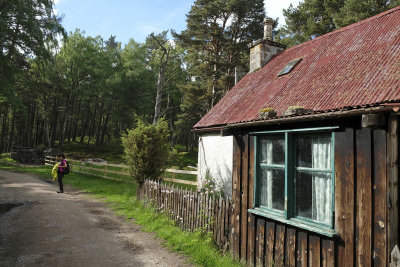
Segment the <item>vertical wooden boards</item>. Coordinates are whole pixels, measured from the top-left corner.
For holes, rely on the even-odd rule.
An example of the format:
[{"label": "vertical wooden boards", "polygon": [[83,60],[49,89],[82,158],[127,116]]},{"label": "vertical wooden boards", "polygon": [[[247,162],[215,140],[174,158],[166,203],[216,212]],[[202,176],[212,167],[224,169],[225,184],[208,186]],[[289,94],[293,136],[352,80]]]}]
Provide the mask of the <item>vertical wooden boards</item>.
[{"label": "vertical wooden boards", "polygon": [[285,253],[286,253],[285,258],[285,266],[292,267],[294,267],[296,263],[296,230],[292,228],[287,228],[286,246]]},{"label": "vertical wooden boards", "polygon": [[355,203],[354,160],[354,130],[351,128],[347,128],[342,132],[336,132],[335,135],[335,214],[335,229],[338,236],[337,247],[337,266],[354,266],[354,236],[355,222],[354,217]]},{"label": "vertical wooden boards", "polygon": [[239,259],[240,257],[240,222],[241,200],[241,148],[240,144],[241,142],[241,138],[239,135],[235,135],[233,139],[233,159],[232,182],[232,193],[233,209],[231,221],[232,222],[231,239],[231,245],[232,251],[234,258]]},{"label": "vertical wooden boards", "polygon": [[219,215],[219,202],[217,198],[214,205],[215,209],[214,216],[214,238],[218,245],[219,240],[217,239],[219,238],[218,233],[218,224],[220,219],[218,215]]},{"label": "vertical wooden boards", "polygon": [[386,132],[383,130],[374,130],[373,138],[374,142],[373,147],[374,154],[373,175],[373,201],[374,205],[373,228],[373,260],[374,266],[383,266],[387,263],[386,240],[387,219],[386,214],[387,209],[386,204],[386,194],[387,190],[386,181]]},{"label": "vertical wooden boards", "polygon": [[261,218],[257,218],[257,224],[256,243],[256,266],[264,266],[265,258],[265,219]]},{"label": "vertical wooden boards", "polygon": [[398,117],[394,114],[389,116],[388,126],[387,141],[387,177],[388,195],[387,199],[388,207],[388,233],[387,255],[390,255],[395,246],[399,241],[399,215],[398,180],[399,176],[398,163],[398,152],[399,148],[398,139]]},{"label": "vertical wooden boards", "polygon": [[225,205],[225,200],[224,202],[221,198],[220,206],[220,210],[219,214],[220,218],[219,223],[219,240],[220,244],[223,244],[224,224],[224,212],[226,208]]},{"label": "vertical wooden boards", "polygon": [[248,246],[247,242],[248,220],[251,218],[248,218],[248,177],[249,145],[249,140],[248,142],[249,136],[244,134],[242,137],[242,155],[241,153],[242,161],[242,165],[241,174],[242,172],[241,181],[241,255],[240,253],[242,259],[246,259],[247,247]]},{"label": "vertical wooden boards", "polygon": [[[253,208],[254,183],[254,136],[249,138],[247,142],[249,147],[247,164],[248,168],[247,175],[248,173],[248,195],[247,193],[248,203],[247,208]],[[258,245],[256,243],[254,246],[253,242],[255,239],[256,231],[255,227],[251,227],[249,225],[247,229],[248,233],[247,235],[248,237],[248,247],[247,252],[248,256],[247,257],[252,259],[253,262],[255,258],[254,254],[256,249],[253,247]],[[248,216],[253,216],[249,214],[248,214]]]},{"label": "vertical wooden boards", "polygon": [[270,221],[267,221],[266,228],[266,257],[265,255],[266,261],[266,266],[269,267],[273,266],[274,262],[274,257],[275,237],[275,223]]},{"label": "vertical wooden boards", "polygon": [[371,252],[372,244],[372,235],[371,231],[372,229],[371,225],[372,219],[372,183],[371,166],[372,162],[371,155],[371,128],[362,128],[361,130],[357,130],[356,135],[357,168],[356,187],[357,191],[356,198],[356,264],[359,266],[371,266],[372,250]]},{"label": "vertical wooden boards", "polygon": [[299,231],[297,237],[297,253],[296,266],[301,267],[307,267],[308,265],[308,236],[306,232]]},{"label": "vertical wooden boards", "polygon": [[248,199],[249,197],[248,204],[248,208],[254,208],[254,192],[255,178],[254,176],[255,172],[254,167],[255,169],[255,162],[254,164],[255,156],[255,149],[254,145],[255,145],[254,141],[255,137],[251,136],[249,140],[249,161],[248,184]]},{"label": "vertical wooden boards", "polygon": [[320,237],[311,235],[309,237],[309,266],[312,267],[320,267],[321,261],[320,257],[321,253],[321,244]]},{"label": "vertical wooden boards", "polygon": [[230,205],[228,198],[227,200],[226,198],[225,203],[224,218],[223,235],[223,239],[224,245],[225,247],[229,239],[229,214],[231,208]]},{"label": "vertical wooden boards", "polygon": [[[325,239],[323,239],[322,242],[322,254],[321,252],[322,257],[321,262],[322,260],[322,266],[325,267],[335,266],[335,256],[334,245],[334,241]],[[339,266],[341,265],[336,265]]]},{"label": "vertical wooden boards", "polygon": [[249,234],[247,237],[248,238],[247,243],[247,262],[250,266],[254,266],[255,264],[255,240],[256,228],[256,224],[255,220],[256,220],[255,216],[253,214],[249,214],[248,218],[248,222]]},{"label": "vertical wooden boards", "polygon": [[286,228],[284,225],[279,224],[276,226],[275,243],[274,250],[275,248],[274,257],[275,266],[284,266],[285,246],[285,234]]}]

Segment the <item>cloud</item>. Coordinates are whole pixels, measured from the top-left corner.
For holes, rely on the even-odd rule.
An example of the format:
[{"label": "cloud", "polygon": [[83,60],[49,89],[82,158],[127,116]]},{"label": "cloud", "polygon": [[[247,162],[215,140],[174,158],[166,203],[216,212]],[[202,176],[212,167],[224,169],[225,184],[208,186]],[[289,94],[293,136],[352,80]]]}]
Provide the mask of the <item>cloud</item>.
[{"label": "cloud", "polygon": [[278,17],[279,19],[279,24],[280,26],[286,23],[283,15],[283,9],[287,9],[291,3],[295,7],[299,4],[300,0],[282,0],[278,1],[274,0],[264,0],[264,4],[266,11],[267,16],[274,18],[274,19]]},{"label": "cloud", "polygon": [[154,33],[158,33],[162,31],[162,30],[158,25],[148,24],[143,24],[145,25],[141,25],[140,28],[141,32],[147,35],[148,35],[154,32]]}]

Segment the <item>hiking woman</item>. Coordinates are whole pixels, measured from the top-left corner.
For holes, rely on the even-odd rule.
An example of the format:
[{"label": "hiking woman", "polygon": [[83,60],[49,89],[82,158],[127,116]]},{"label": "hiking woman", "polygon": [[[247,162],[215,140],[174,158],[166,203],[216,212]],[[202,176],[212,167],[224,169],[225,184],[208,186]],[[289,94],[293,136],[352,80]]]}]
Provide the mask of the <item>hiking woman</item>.
[{"label": "hiking woman", "polygon": [[62,180],[64,176],[64,169],[67,168],[67,165],[64,154],[60,154],[57,156],[59,163],[59,165],[57,171],[57,178],[59,185],[60,190],[56,192],[59,193],[64,193],[63,187],[63,183]]}]

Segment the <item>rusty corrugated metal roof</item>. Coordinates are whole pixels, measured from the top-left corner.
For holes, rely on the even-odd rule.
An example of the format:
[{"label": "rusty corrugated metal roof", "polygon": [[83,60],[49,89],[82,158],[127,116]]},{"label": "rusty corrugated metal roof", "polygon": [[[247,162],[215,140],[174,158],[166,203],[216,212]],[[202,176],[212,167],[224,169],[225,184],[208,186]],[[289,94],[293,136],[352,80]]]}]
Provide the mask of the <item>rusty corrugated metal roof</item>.
[{"label": "rusty corrugated metal roof", "polygon": [[[293,47],[273,57],[263,68],[256,72],[248,74],[221,99],[193,128],[200,128],[239,123],[257,120],[259,110],[266,107],[272,107],[280,116],[290,106],[301,106],[307,109],[312,109],[317,112],[353,108],[359,106],[396,101],[400,101],[400,6],[388,11]],[[278,73],[291,61],[299,58],[303,59],[289,74],[278,77]]]}]

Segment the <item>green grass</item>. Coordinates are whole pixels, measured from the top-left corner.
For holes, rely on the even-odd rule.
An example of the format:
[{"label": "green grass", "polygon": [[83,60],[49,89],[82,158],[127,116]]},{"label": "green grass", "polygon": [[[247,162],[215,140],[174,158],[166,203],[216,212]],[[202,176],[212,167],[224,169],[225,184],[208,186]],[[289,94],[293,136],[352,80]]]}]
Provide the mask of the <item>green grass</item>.
[{"label": "green grass", "polygon": [[[120,215],[124,215],[127,220],[132,219],[137,223],[143,226],[143,230],[149,232],[153,232],[159,237],[165,240],[166,246],[175,251],[183,253],[189,256],[191,262],[201,266],[240,266],[240,263],[236,262],[228,255],[222,255],[213,243],[210,235],[203,232],[190,233],[182,230],[165,216],[150,208],[144,207],[136,198],[136,184],[107,180],[88,175],[77,174],[72,172],[64,178],[65,183],[73,186],[85,192],[87,192],[109,203],[114,210]],[[29,167],[22,167],[14,166],[6,162],[1,157],[0,169],[14,171],[26,172],[35,174],[42,178],[50,179],[50,173],[51,167],[47,166]]]},{"label": "green grass", "polygon": [[[197,179],[197,175],[187,174],[175,173],[175,177],[173,178],[177,179],[191,181],[196,181]],[[168,172],[164,172],[163,177],[168,178],[172,178],[173,174]]]}]

